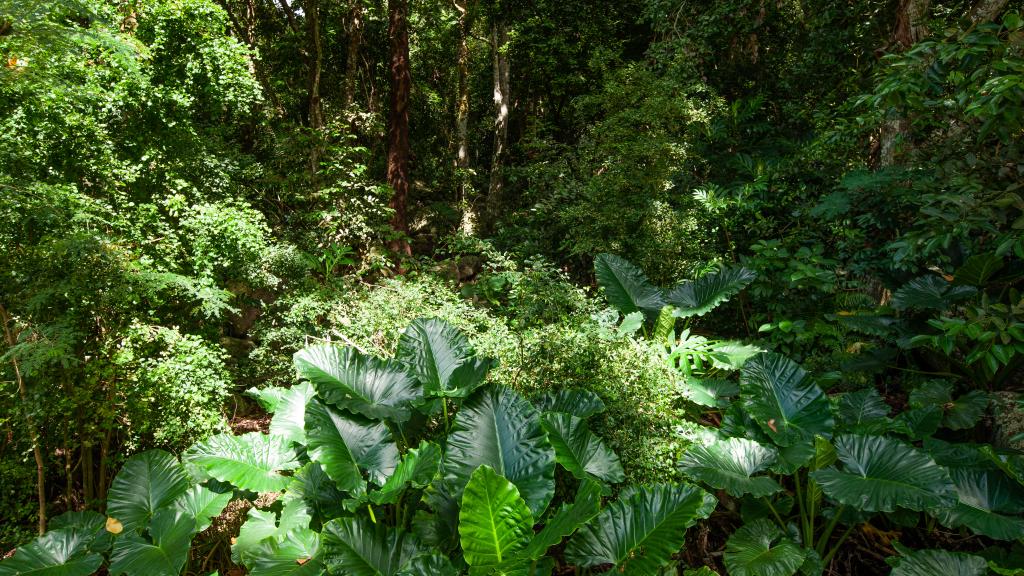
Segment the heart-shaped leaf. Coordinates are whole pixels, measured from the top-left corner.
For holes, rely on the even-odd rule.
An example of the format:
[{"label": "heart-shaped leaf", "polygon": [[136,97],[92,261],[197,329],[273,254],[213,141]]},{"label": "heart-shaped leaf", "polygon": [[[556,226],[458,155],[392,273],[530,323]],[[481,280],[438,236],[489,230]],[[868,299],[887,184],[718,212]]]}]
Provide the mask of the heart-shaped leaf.
[{"label": "heart-shaped leaf", "polygon": [[987,564],[984,558],[973,555],[942,550],[925,550],[911,551],[897,545],[897,550],[901,552],[901,556],[897,558],[891,558],[887,560],[894,567],[889,576],[984,576],[988,573]]},{"label": "heart-shaped leaf", "polygon": [[672,288],[665,296],[665,301],[678,309],[673,313],[678,317],[702,316],[710,311],[739,292],[752,282],[757,276],[755,272],[743,267],[732,267],[704,275],[692,281],[685,281]]},{"label": "heart-shaped leaf", "polygon": [[320,541],[320,535],[312,530],[299,528],[286,533],[279,541],[275,539],[267,539],[258,544],[251,554],[252,562],[251,576],[321,576],[326,574],[326,567],[323,562],[323,553]]},{"label": "heart-shaped leaf", "polygon": [[322,536],[325,552],[325,561],[331,573],[339,573],[348,576],[393,576],[415,556],[419,553],[418,545],[413,537],[406,532],[385,527],[382,523],[373,524],[368,520],[362,518],[350,517],[332,520],[325,527]]},{"label": "heart-shaped leaf", "polygon": [[168,507],[189,488],[189,481],[185,470],[174,456],[162,450],[150,450],[135,455],[129,458],[113,480],[107,499],[107,514],[121,522],[125,531],[140,530],[146,526],[157,511]]},{"label": "heart-shaped leaf", "polygon": [[611,254],[600,254],[595,257],[595,273],[598,285],[602,287],[610,304],[622,313],[642,312],[649,323],[654,323],[665,303],[661,290],[650,282],[641,270],[625,259]]},{"label": "heart-shaped leaf", "polygon": [[69,526],[49,531],[35,540],[16,549],[12,556],[0,562],[0,576],[40,575],[53,576],[87,576],[96,572],[103,561],[103,556],[89,551],[89,545],[95,535],[95,530]]},{"label": "heart-shaped leaf", "polygon": [[975,533],[999,540],[1014,540],[1024,537],[1024,519],[1019,516],[1024,510],[1024,488],[1004,475],[1000,470],[971,469],[950,469],[950,475],[956,487],[959,501],[952,509],[936,511],[936,516],[945,526],[954,527],[966,526]]},{"label": "heart-shaped leaf", "polygon": [[255,492],[274,492],[283,490],[291,479],[282,475],[278,471],[292,470],[300,466],[290,441],[282,437],[253,432],[244,435],[218,434],[193,446],[183,456],[183,460],[209,477],[229,483],[238,488]]},{"label": "heart-shaped leaf", "polygon": [[955,488],[947,470],[937,465],[931,457],[911,446],[894,439],[875,436],[843,435],[836,438],[835,447],[844,469],[832,468],[811,472],[810,476],[819,484],[824,493],[837,502],[867,512],[892,512],[898,507],[919,511],[952,506],[957,502]]},{"label": "heart-shaped leaf", "polygon": [[807,558],[807,551],[783,533],[781,529],[768,519],[760,519],[740,527],[727,541],[724,557],[725,566],[730,576],[791,576],[796,573]]},{"label": "heart-shaped leaf", "polygon": [[771,439],[780,446],[788,446],[812,440],[817,435],[831,437],[834,426],[834,420],[828,398],[799,365],[786,357],[773,353],[765,353],[754,357],[745,364],[741,374],[741,388],[743,396],[743,407]]},{"label": "heart-shaped leaf", "polygon": [[129,576],[178,576],[187,559],[195,524],[193,520],[187,513],[171,508],[160,510],[154,517],[148,527],[150,541],[135,533],[126,533],[116,539],[110,560],[110,576],[118,576],[122,574]]},{"label": "heart-shaped leaf", "polygon": [[591,477],[609,483],[620,483],[626,478],[618,456],[587,428],[583,420],[570,414],[562,413],[548,413],[543,416],[542,424],[555,451],[557,462],[577,478],[584,479]]},{"label": "heart-shaped leaf", "polygon": [[362,417],[343,412],[316,400],[311,400],[307,406],[305,420],[308,453],[311,459],[319,463],[328,476],[334,480],[340,490],[361,492],[364,483],[362,473],[366,472],[372,482],[381,486],[394,471],[399,461],[399,453],[388,428],[383,422],[375,422]]},{"label": "heart-shaped leaf", "polygon": [[461,499],[461,494],[472,473],[481,465],[487,465],[514,484],[534,514],[538,514],[546,508],[554,493],[555,454],[541,424],[540,414],[524,399],[506,387],[495,387],[477,391],[466,403],[458,415],[449,438],[442,466],[445,482],[451,486],[456,498]]},{"label": "heart-shaped leaf", "polygon": [[679,462],[679,467],[685,475],[703,482],[716,489],[724,489],[732,496],[739,497],[745,494],[751,494],[756,497],[768,496],[782,490],[781,486],[769,476],[754,476],[758,473],[765,471],[778,457],[776,450],[753,441],[741,438],[732,438],[711,444],[693,443]]},{"label": "heart-shaped leaf", "polygon": [[684,541],[686,529],[700,519],[708,517],[717,503],[716,499],[706,492],[692,485],[661,485],[633,489],[603,510],[593,521],[581,529],[570,539],[565,551],[566,560],[578,566],[589,567],[610,564],[615,566],[616,573],[634,576],[653,574],[670,562],[671,556],[679,550]]},{"label": "heart-shaped leaf", "polygon": [[459,533],[465,560],[475,570],[493,569],[512,558],[516,553],[523,549],[532,536],[533,516],[514,484],[496,473],[491,467],[482,464],[472,475],[464,490],[459,520]]},{"label": "heart-shaped leaf", "polygon": [[395,503],[406,487],[411,485],[415,488],[426,488],[432,481],[440,468],[441,450],[439,446],[430,442],[423,442],[418,448],[410,449],[396,469],[379,491],[371,493],[370,498],[375,504]]},{"label": "heart-shaped leaf", "polygon": [[384,360],[364,354],[350,348],[343,349],[332,345],[318,345],[305,348],[295,354],[294,363],[298,374],[312,383],[321,399],[330,405],[378,420],[382,419],[400,423],[408,420],[411,415],[411,404],[422,401],[423,391],[417,379],[396,360]]},{"label": "heart-shaped leaf", "polygon": [[466,337],[454,327],[439,319],[417,319],[405,329],[399,341],[396,359],[405,364],[422,384],[426,395],[440,397],[465,397],[482,384],[493,361],[476,357],[473,349]]},{"label": "heart-shaped leaf", "polygon": [[269,429],[270,434],[280,436],[298,444],[306,444],[304,420],[307,403],[316,396],[313,387],[307,382],[302,382],[293,386],[282,393],[277,403]]},{"label": "heart-shaped leaf", "polygon": [[173,503],[175,507],[195,520],[195,532],[201,532],[210,526],[212,518],[219,516],[232,498],[232,492],[218,493],[206,487],[198,485],[193,485]]}]

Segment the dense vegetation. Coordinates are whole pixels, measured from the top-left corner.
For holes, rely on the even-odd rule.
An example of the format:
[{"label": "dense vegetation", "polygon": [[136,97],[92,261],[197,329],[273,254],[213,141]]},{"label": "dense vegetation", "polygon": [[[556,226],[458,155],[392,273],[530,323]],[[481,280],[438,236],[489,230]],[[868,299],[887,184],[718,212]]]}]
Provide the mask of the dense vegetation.
[{"label": "dense vegetation", "polygon": [[613,574],[711,576],[855,575],[968,576],[1024,574],[1024,196],[1024,4],[1007,0],[627,0],[620,1],[402,0],[0,0],[0,556],[0,574],[409,576]]}]

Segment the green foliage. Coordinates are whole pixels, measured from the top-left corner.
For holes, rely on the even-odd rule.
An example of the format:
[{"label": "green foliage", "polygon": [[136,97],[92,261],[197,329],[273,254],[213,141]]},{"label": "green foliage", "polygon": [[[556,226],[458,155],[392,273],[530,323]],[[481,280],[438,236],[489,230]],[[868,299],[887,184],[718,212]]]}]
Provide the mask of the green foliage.
[{"label": "green foliage", "polygon": [[566,559],[581,566],[614,565],[622,574],[648,574],[667,564],[671,553],[682,545],[685,530],[698,519],[708,517],[717,502],[713,496],[691,485],[656,485],[630,490],[628,496],[608,506],[593,521],[571,538],[566,549]]},{"label": "green foliage", "polygon": [[[626,488],[621,499],[601,511],[601,486],[590,477],[616,483],[624,478],[616,456],[587,429],[583,420],[564,412],[541,413],[506,386],[484,386],[465,399],[451,398],[458,411],[454,424],[447,421],[447,409],[429,401],[427,382],[437,376],[431,372],[413,376],[401,360],[361,356],[359,367],[373,361],[416,382],[408,413],[388,412],[376,421],[364,418],[365,401],[336,408],[328,398],[337,398],[335,384],[354,387],[377,381],[360,368],[348,369],[356,350],[343,348],[329,357],[320,345],[296,353],[298,373],[331,384],[320,394],[304,389],[258,392],[268,407],[294,414],[292,404],[305,398],[304,436],[285,437],[258,433],[216,435],[193,446],[183,454],[184,466],[168,453],[153,450],[131,457],[119,474],[109,495],[106,530],[115,534],[108,565],[111,574],[178,574],[187,560],[191,539],[232,499],[254,492],[277,492],[279,503],[251,509],[232,544],[232,559],[256,574],[320,574],[325,570],[367,575],[396,574],[430,566],[445,573],[457,573],[457,568],[435,559],[449,550],[430,546],[449,541],[462,545],[455,564],[475,571],[532,572],[531,566],[554,567],[554,558],[544,558],[548,549],[570,537],[568,556],[588,567],[610,561],[629,573],[645,574],[668,563],[682,544],[686,528],[712,511],[716,499],[696,486],[667,484]],[[554,494],[555,461],[584,477],[575,500],[544,516]],[[69,519],[54,534],[65,534],[76,521],[93,540],[104,534],[100,516]],[[74,553],[52,560],[71,570],[81,561],[94,568],[105,561],[102,556]],[[425,322],[461,340],[462,335],[438,319]],[[545,426],[558,434],[561,449],[550,444]],[[410,422],[440,417],[434,426],[412,426]],[[546,518],[544,529],[533,533],[534,518]],[[623,520],[635,517],[635,528],[622,531]],[[233,494],[222,490],[225,483],[239,489]],[[468,354],[465,362],[477,365],[481,360]],[[33,558],[17,553],[14,564]]]},{"label": "green foliage", "polygon": [[731,576],[793,576],[804,562],[808,552],[801,547],[769,520],[762,519],[743,526],[730,537],[726,547],[725,564]]}]

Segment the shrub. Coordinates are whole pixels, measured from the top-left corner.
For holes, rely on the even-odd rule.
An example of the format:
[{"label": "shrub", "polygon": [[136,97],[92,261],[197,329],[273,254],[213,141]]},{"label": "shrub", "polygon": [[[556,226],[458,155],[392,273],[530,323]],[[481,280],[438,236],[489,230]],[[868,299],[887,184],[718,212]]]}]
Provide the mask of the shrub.
[{"label": "shrub", "polygon": [[226,355],[221,348],[193,335],[183,334],[174,328],[134,325],[122,339],[114,361],[126,374],[119,390],[123,398],[123,417],[127,422],[128,449],[133,452],[145,447],[158,447],[179,450],[200,439],[226,429],[224,407],[230,395],[231,381],[225,365]]}]

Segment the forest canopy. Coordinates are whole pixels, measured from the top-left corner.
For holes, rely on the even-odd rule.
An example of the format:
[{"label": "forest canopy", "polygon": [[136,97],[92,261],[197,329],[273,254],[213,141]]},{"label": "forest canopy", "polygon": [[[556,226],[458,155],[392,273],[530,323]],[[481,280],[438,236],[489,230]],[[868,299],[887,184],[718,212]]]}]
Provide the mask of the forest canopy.
[{"label": "forest canopy", "polygon": [[1024,4],[1016,0],[569,0],[0,0],[0,559],[0,575],[517,575],[611,574],[709,576],[950,575],[1024,574],[1024,197]]}]

